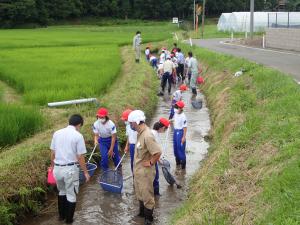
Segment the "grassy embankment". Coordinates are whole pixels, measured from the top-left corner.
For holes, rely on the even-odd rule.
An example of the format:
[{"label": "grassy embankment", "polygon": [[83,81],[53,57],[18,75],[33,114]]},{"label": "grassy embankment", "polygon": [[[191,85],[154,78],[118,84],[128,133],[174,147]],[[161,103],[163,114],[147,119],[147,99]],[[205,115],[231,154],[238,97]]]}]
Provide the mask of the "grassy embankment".
[{"label": "grassy embankment", "polygon": [[[1,224],[8,224],[22,218],[25,212],[37,212],[41,204],[40,200],[44,199],[46,190],[45,179],[45,173],[49,160],[49,145],[53,131],[65,126],[68,116],[74,112],[81,113],[85,118],[85,125],[82,131],[87,141],[92,139],[90,127],[95,118],[96,105],[86,105],[55,109],[40,108],[49,121],[45,130],[13,147],[7,148],[0,154],[0,196],[1,200],[0,207]],[[112,44],[116,46],[131,44],[132,34],[139,28],[144,35],[148,35],[147,41],[154,40],[161,40],[169,37],[173,27],[159,26],[146,27],[143,33],[144,27],[125,27],[123,33],[121,27],[106,28],[112,32],[108,35],[103,27],[89,27],[79,27],[78,32],[74,26],[65,28],[67,32],[63,35],[63,27],[55,28],[50,28],[50,33],[46,34],[48,29],[32,30],[32,36],[30,42],[30,31],[24,30],[22,41],[14,38],[12,30],[2,31],[5,37],[1,39],[0,46],[6,46],[3,54],[9,55],[14,62],[22,59],[15,51],[29,54],[33,52],[34,59],[41,63],[38,56],[48,59],[51,65],[47,66],[46,60],[43,67],[28,60],[23,56],[24,60],[31,65],[32,70],[39,69],[47,77],[47,81],[51,78],[51,73],[46,71],[60,64],[60,60],[70,65],[64,67],[62,71],[56,71],[52,76],[62,74],[70,70],[75,72],[71,66],[76,66],[74,62],[60,57],[55,61],[55,57],[48,55],[49,51],[55,55],[59,54],[56,50],[66,51],[67,56],[71,57],[81,50],[88,48],[94,49],[100,42],[102,34],[117,41]],[[111,113],[111,117],[120,125],[119,118],[121,112],[125,107],[142,108],[150,115],[156,105],[156,91],[157,81],[153,74],[153,70],[145,62],[134,64],[134,54],[130,47],[125,47],[121,49],[122,61],[113,57],[107,66],[112,68],[118,66],[118,62],[122,63],[122,71],[114,84],[95,94],[98,98],[101,105],[108,107]],[[22,93],[24,103],[40,104],[40,102],[25,97],[31,91],[25,88]],[[13,79],[11,75],[16,74],[22,78],[22,74],[18,72],[16,65],[11,71],[7,68],[5,75]],[[70,37],[78,47],[71,47],[76,51],[68,53]],[[29,74],[39,80],[37,74],[28,70]],[[23,88],[33,84],[24,82]],[[75,61],[80,64],[80,57],[75,57]],[[12,43],[10,48],[2,41]],[[33,47],[39,44],[48,48]],[[21,64],[21,68],[27,68],[26,64]],[[16,30],[19,36],[22,30]],[[103,64],[99,63],[100,72]],[[64,78],[69,79],[70,73]],[[88,52],[82,58],[88,57]],[[57,35],[62,35],[55,37],[52,31]],[[13,86],[19,82],[12,82]],[[83,74],[78,66],[79,73]],[[52,45],[55,50],[51,50]],[[90,65],[94,65],[92,60]],[[76,98],[82,96],[72,96]],[[97,36],[93,35],[98,32]]]},{"label": "grassy embankment", "polygon": [[[194,47],[193,51],[197,58],[210,68],[205,76],[206,82],[202,89],[207,98],[212,120],[211,143],[208,156],[191,181],[188,198],[184,204],[174,212],[171,224],[233,224],[237,225],[248,224],[277,224],[294,225],[299,224],[300,218],[300,156],[299,152],[300,146],[300,91],[299,87],[292,78],[280,72],[236,57],[213,53],[207,50]],[[249,71],[240,77],[233,77],[234,72],[243,67]],[[187,51],[188,47],[183,50]]]}]

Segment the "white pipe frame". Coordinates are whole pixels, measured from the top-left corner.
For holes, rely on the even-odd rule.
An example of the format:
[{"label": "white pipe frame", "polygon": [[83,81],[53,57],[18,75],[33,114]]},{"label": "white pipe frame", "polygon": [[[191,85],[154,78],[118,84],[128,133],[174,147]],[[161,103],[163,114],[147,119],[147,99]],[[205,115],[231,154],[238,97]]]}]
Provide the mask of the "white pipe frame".
[{"label": "white pipe frame", "polygon": [[48,103],[49,108],[50,107],[54,107],[68,105],[77,104],[86,103],[93,102],[97,102],[97,99],[95,98],[87,98],[85,99],[80,99],[65,101],[56,102]]}]

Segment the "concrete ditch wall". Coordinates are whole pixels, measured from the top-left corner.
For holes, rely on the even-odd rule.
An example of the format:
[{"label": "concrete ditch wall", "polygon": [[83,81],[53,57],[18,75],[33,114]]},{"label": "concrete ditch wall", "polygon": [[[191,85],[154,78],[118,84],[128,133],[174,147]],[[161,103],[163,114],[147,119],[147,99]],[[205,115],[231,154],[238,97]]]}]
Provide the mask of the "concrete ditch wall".
[{"label": "concrete ditch wall", "polygon": [[266,29],[266,37],[265,44],[267,48],[274,48],[286,50],[300,51],[300,29],[284,28],[270,28]]}]

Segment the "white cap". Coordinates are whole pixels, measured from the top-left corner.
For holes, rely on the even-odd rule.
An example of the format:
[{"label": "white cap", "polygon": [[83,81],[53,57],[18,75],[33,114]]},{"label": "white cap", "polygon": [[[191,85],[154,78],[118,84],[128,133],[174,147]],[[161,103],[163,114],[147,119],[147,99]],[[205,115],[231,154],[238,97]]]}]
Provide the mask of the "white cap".
[{"label": "white cap", "polygon": [[144,112],[140,110],[135,110],[131,112],[128,117],[128,122],[137,122],[135,123],[140,124],[141,121],[145,122],[146,118]]}]

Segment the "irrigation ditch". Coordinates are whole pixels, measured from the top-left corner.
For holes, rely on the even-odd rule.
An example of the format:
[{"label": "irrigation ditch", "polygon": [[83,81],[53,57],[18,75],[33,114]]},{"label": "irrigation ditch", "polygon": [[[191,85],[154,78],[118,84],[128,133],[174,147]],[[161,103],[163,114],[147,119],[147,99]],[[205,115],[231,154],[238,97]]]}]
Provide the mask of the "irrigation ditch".
[{"label": "irrigation ditch", "polygon": [[[188,119],[187,148],[187,171],[177,170],[173,153],[172,130],[169,136],[168,143],[168,149],[164,152],[171,163],[171,171],[175,176],[177,180],[184,188],[178,190],[175,185],[171,187],[164,179],[160,169],[160,190],[161,196],[156,197],[155,224],[169,224],[170,216],[174,209],[180,205],[186,198],[189,187],[189,181],[192,176],[199,167],[201,161],[206,156],[209,145],[203,138],[207,135],[210,129],[210,121],[207,106],[206,108],[204,96],[201,94],[198,98],[204,100],[203,108],[200,110],[193,108],[191,104],[191,92],[185,92],[183,98],[186,104],[185,113]],[[86,224],[90,225],[101,224],[105,225],[118,224],[127,224],[136,225],[144,223],[143,219],[136,216],[138,207],[138,203],[135,197],[132,178],[125,180],[122,194],[114,194],[103,191],[98,182],[99,171],[93,177],[90,183],[82,186],[79,196],[78,206],[75,215],[75,220],[73,224]],[[47,211],[44,214],[21,224],[26,225],[60,225],[59,221],[52,219],[57,215],[56,208],[56,197],[53,200],[48,202],[49,206]],[[168,119],[171,101],[167,95],[158,100],[158,104],[154,113],[149,121],[151,125],[158,120],[162,116]],[[131,173],[130,166],[130,159],[129,155],[123,163],[123,177],[130,177]],[[161,137],[162,141],[165,137],[163,134]]]}]

